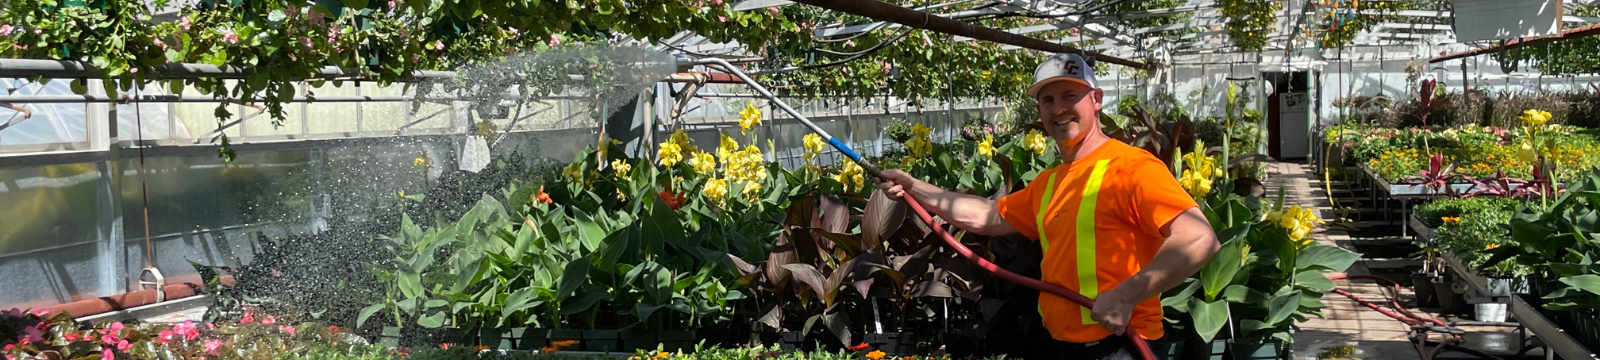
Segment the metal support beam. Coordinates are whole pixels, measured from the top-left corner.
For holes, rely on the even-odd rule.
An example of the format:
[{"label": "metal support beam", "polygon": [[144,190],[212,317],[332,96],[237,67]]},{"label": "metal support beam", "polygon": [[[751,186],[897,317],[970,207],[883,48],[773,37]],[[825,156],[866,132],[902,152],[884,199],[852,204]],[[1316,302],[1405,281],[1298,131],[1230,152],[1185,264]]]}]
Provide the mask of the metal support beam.
[{"label": "metal support beam", "polygon": [[1545,37],[1528,37],[1511,40],[1502,45],[1497,45],[1449,54],[1430,59],[1429,63],[1437,63],[1445,61],[1493,53],[1501,51],[1563,40],[1576,39],[1600,34],[1600,24],[1561,31],[1560,35]]},{"label": "metal support beam", "polygon": [[1025,36],[1013,34],[990,28],[961,22],[878,1],[828,0],[801,0],[797,2],[875,19],[952,35],[963,36],[1044,51],[1058,53],[1082,52],[1099,61],[1142,69],[1150,67],[1143,63],[1110,56],[1094,52],[1083,51],[1073,47]]}]

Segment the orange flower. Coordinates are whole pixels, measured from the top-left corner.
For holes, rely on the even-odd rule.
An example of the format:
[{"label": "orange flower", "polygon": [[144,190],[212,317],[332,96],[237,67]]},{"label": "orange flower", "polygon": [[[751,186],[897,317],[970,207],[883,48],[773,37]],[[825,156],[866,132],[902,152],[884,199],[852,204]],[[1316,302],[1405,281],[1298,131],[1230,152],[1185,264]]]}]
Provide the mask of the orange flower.
[{"label": "orange flower", "polygon": [[879,360],[883,358],[887,354],[879,350],[875,350],[865,355],[868,358],[874,360]]},{"label": "orange flower", "polygon": [[448,349],[452,347],[454,347],[457,345],[450,343],[442,343],[440,346],[441,349]]},{"label": "orange flower", "polygon": [[1491,243],[1487,245],[1486,246],[1485,250],[1494,249],[1496,248],[1500,245],[1492,243]]},{"label": "orange flower", "polygon": [[671,209],[676,210],[680,208],[686,201],[686,196],[672,192],[670,189],[665,189],[657,194]]},{"label": "orange flower", "polygon": [[863,342],[859,344],[854,346],[849,347],[849,349],[855,352],[861,352],[865,350],[869,347],[868,343]]},{"label": "orange flower", "polygon": [[542,184],[534,197],[534,202],[541,202],[549,204],[554,202],[544,190],[544,186]]},{"label": "orange flower", "polygon": [[1441,220],[1442,220],[1444,224],[1456,224],[1460,222],[1460,218],[1458,217],[1442,217]]},{"label": "orange flower", "polygon": [[481,351],[487,350],[489,347],[485,345],[478,345],[474,348],[476,348],[476,350]]},{"label": "orange flower", "polygon": [[652,359],[662,359],[666,358],[671,355],[670,354],[669,352],[659,352],[653,356],[652,355]]},{"label": "orange flower", "polygon": [[545,347],[541,348],[541,353],[553,353],[557,351],[558,349],[554,347]]}]

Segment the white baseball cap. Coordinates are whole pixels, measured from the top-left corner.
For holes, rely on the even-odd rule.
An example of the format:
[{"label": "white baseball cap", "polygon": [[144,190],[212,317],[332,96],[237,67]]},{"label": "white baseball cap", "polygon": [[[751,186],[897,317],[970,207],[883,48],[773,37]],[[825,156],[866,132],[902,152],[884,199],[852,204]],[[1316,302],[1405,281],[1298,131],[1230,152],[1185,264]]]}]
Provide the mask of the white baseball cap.
[{"label": "white baseball cap", "polygon": [[1037,93],[1047,84],[1058,81],[1069,81],[1085,85],[1091,88],[1099,88],[1093,70],[1079,54],[1071,53],[1058,53],[1048,58],[1036,68],[1034,82],[1027,91],[1030,96],[1037,97]]}]

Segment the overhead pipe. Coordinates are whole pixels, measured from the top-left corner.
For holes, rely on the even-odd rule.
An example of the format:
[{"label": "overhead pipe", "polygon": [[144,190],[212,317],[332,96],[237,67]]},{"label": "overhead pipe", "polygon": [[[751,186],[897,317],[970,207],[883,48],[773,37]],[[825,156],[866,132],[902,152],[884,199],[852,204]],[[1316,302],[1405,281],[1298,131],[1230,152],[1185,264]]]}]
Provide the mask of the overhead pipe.
[{"label": "overhead pipe", "polygon": [[[235,103],[239,101],[229,98],[219,99],[208,96],[152,95],[124,95],[115,98],[96,95],[22,95],[0,96],[0,106],[7,104],[49,104],[100,103],[206,103],[227,102]],[[391,102],[430,101],[447,101],[460,100],[464,98],[453,96],[430,96],[420,99],[410,96],[381,95],[377,96],[317,96],[310,98],[299,96],[293,97],[289,102],[342,103]],[[530,98],[536,100],[583,100],[589,97],[568,95],[556,95],[554,96],[538,96]],[[257,102],[268,101],[265,97],[252,97],[250,101]]]},{"label": "overhead pipe", "polygon": [[1566,30],[1555,36],[1533,37],[1527,37],[1511,40],[1502,45],[1496,45],[1438,56],[1430,59],[1429,63],[1438,63],[1446,61],[1494,53],[1506,50],[1552,42],[1579,38],[1596,35],[1600,35],[1600,24],[1587,26]]},{"label": "overhead pipe", "polygon": [[1096,60],[1128,67],[1147,70],[1154,69],[1151,65],[1043,40],[986,27],[962,22],[876,0],[794,0],[796,2],[898,24],[915,28],[928,30],[951,35],[961,36],[1055,53],[1081,53]]},{"label": "overhead pipe", "polygon": [[[49,78],[98,78],[104,75],[103,69],[87,63],[75,61],[29,59],[0,59],[0,77],[29,78],[41,76]],[[245,79],[253,72],[241,67],[190,63],[168,63],[157,67],[156,75],[150,79],[189,79],[200,78]],[[324,66],[311,76],[304,79],[319,79],[328,80],[341,79],[362,80],[364,75],[359,69]],[[450,71],[413,71],[406,80],[454,78],[455,72]]]}]

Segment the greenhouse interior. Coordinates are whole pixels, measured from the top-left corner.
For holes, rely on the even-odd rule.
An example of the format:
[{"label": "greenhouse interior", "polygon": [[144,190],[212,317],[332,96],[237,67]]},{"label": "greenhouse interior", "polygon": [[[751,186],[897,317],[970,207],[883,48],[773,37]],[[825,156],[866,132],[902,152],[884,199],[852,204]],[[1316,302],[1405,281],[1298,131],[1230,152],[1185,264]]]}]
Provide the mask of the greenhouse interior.
[{"label": "greenhouse interior", "polygon": [[1600,5],[1589,0],[649,0],[0,0],[0,353],[7,359],[793,359],[1600,359],[1600,35]]}]

